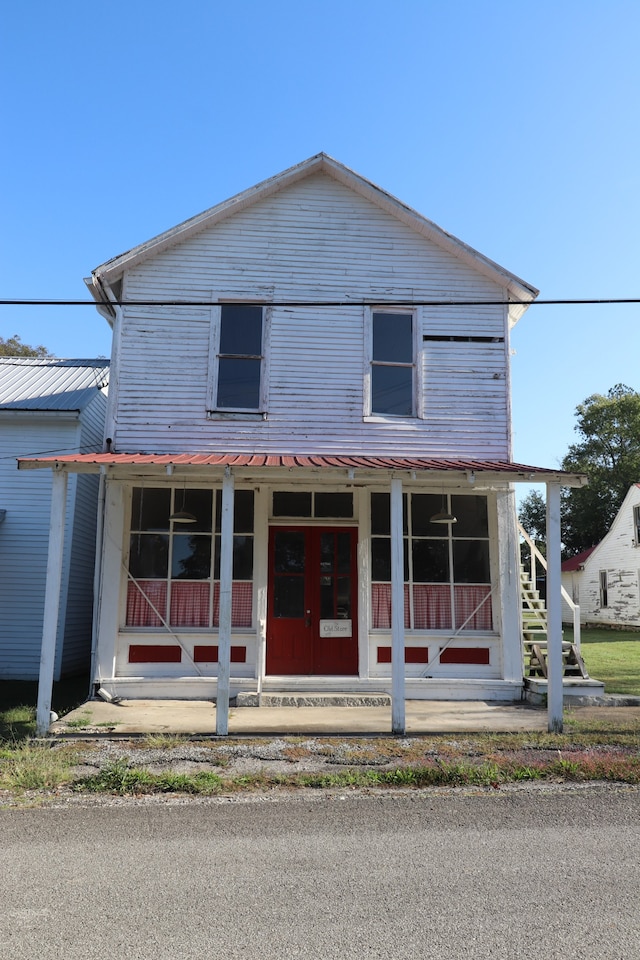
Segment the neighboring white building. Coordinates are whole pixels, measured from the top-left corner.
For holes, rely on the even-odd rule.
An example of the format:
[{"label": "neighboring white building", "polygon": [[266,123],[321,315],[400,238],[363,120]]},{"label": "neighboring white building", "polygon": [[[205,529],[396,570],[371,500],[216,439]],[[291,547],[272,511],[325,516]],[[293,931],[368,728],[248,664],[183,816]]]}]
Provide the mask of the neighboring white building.
[{"label": "neighboring white building", "polygon": [[[16,460],[21,457],[89,452],[102,449],[108,372],[107,360],[71,360],[0,357],[0,575],[0,679],[35,680],[39,674],[51,502],[52,477],[50,472],[18,472]],[[65,563],[62,582],[55,678],[88,669],[91,644],[92,606],[98,484],[96,477],[74,475],[68,486],[65,537]]]},{"label": "neighboring white building", "polygon": [[580,605],[580,622],[587,624],[640,629],[640,482],[631,486],[609,531],[599,544],[562,564],[562,584],[574,601]]},{"label": "neighboring white building", "polygon": [[115,331],[104,453],[25,458],[23,469],[53,467],[59,475],[103,474],[105,507],[94,681],[109,695],[125,697],[214,698],[231,671],[231,696],[242,691],[400,691],[413,698],[519,700],[523,685],[520,579],[513,483],[547,482],[559,499],[559,485],[581,483],[580,477],[513,463],[510,412],[510,331],[538,291],[336,161],[321,153],[96,268],[87,285]]}]

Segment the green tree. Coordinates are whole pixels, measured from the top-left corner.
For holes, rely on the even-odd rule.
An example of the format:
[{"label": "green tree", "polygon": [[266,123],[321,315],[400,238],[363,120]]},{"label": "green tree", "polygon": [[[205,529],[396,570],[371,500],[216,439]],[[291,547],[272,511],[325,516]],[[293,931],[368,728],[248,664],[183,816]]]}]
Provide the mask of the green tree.
[{"label": "green tree", "polygon": [[[598,543],[608,531],[631,485],[640,481],[640,393],[622,384],[617,384],[604,395],[594,393],[576,408],[578,442],[571,445],[561,464],[563,469],[575,473],[584,473],[588,478],[588,486],[564,490],[561,500],[563,555],[568,558]],[[519,517],[521,524],[533,539],[544,541],[546,536],[546,509],[544,500],[540,493],[534,491],[521,502]]]},{"label": "green tree", "polygon": [[616,384],[606,395],[594,394],[576,408],[577,422],[576,429],[580,436],[580,442],[571,445],[562,463],[562,468],[572,472],[584,472],[590,482],[586,487],[567,490],[562,497],[563,540],[567,554],[572,555],[598,543],[608,531],[631,485],[640,480],[640,393],[622,384]]},{"label": "green tree", "polygon": [[533,490],[521,503],[519,513],[519,519],[522,526],[533,540],[537,540],[544,541],[546,537],[546,504],[544,499],[540,492]]},{"label": "green tree", "polygon": [[38,357],[42,358],[51,357],[52,355],[42,344],[35,347],[22,343],[20,335],[16,334],[11,337],[5,339],[0,336],[0,356],[7,357]]}]

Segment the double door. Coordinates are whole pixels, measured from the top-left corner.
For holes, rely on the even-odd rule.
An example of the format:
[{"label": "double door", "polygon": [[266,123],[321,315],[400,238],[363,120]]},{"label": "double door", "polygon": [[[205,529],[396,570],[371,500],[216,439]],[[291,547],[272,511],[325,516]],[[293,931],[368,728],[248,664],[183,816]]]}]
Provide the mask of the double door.
[{"label": "double door", "polygon": [[356,675],[358,670],[357,618],[357,530],[349,527],[273,527],[270,532],[269,553],[269,575],[266,672],[272,675]]}]

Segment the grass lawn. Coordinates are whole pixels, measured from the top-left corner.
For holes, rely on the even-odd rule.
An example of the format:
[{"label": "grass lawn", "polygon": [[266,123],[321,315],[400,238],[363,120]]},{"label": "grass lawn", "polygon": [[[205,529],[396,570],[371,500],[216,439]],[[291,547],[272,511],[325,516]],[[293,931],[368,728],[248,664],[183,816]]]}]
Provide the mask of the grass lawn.
[{"label": "grass lawn", "polygon": [[[640,632],[611,630],[600,628],[583,628],[581,632],[581,652],[589,673],[593,678],[604,681],[606,693],[611,693],[640,696]],[[571,640],[573,636],[572,629],[565,628],[564,639]]]},{"label": "grass lawn", "polygon": [[[0,740],[18,740],[35,735],[35,722],[38,682],[0,681]],[[63,715],[86,701],[89,688],[89,682],[86,676],[64,679],[53,684],[52,709],[60,715]]]}]

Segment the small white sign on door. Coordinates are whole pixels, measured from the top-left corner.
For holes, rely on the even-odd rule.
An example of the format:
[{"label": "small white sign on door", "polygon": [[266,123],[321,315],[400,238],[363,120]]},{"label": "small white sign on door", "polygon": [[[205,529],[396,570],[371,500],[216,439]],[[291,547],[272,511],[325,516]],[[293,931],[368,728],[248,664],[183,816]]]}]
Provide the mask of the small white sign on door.
[{"label": "small white sign on door", "polygon": [[320,620],[319,624],[321,637],[352,637],[352,623],[351,619],[337,619],[335,620]]}]

